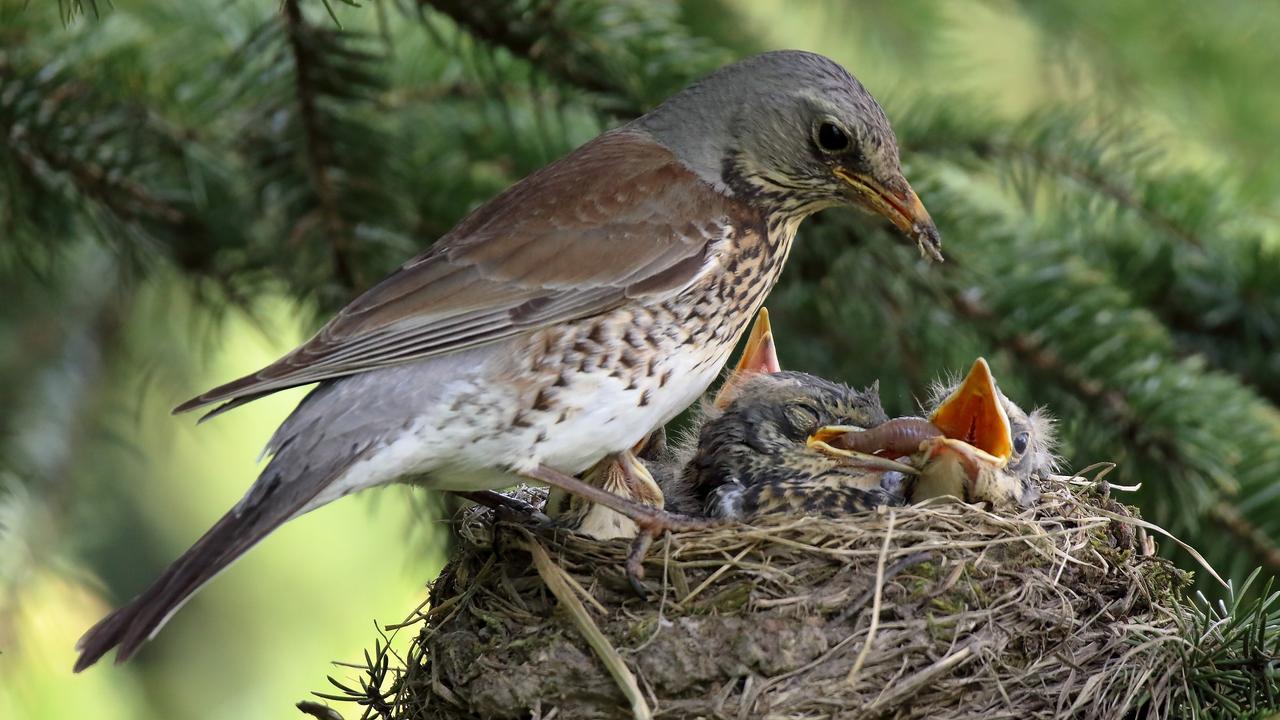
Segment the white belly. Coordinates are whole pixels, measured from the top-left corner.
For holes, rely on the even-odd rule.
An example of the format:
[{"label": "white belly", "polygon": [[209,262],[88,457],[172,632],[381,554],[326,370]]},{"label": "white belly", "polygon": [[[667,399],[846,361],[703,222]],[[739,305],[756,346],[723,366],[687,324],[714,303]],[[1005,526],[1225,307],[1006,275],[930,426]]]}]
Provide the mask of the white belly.
[{"label": "white belly", "polygon": [[671,357],[674,380],[665,388],[650,387],[647,405],[638,405],[636,390],[628,390],[623,380],[605,376],[588,376],[575,383],[573,390],[578,409],[571,412],[564,422],[556,425],[546,440],[538,445],[536,452],[525,458],[516,459],[518,466],[542,463],[567,473],[577,473],[587,469],[605,455],[629,449],[655,429],[664,425],[696,401],[718,375],[722,362],[708,362],[695,369],[696,359],[679,355]]},{"label": "white belly", "polygon": [[452,381],[417,416],[374,447],[318,495],[308,507],[317,507],[359,489],[408,479],[432,489],[462,491],[505,488],[520,481],[519,472],[543,464],[569,474],[580,473],[608,454],[626,450],[695,402],[718,375],[724,358],[703,361],[682,352],[665,356],[663,368],[672,370],[671,380],[664,388],[650,387],[646,404],[638,404],[639,393],[623,380],[600,373],[575,375],[561,397],[565,418],[557,423],[545,418],[529,427],[514,427],[510,421],[519,401],[514,390],[506,391],[473,377]]}]

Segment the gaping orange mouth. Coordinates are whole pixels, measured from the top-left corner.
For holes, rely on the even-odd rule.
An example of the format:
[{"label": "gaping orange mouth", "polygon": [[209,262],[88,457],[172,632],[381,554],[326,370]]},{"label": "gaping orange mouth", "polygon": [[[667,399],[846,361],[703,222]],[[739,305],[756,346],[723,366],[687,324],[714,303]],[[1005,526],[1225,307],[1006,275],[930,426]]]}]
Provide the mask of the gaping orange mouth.
[{"label": "gaping orange mouth", "polygon": [[930,421],[949,439],[963,442],[991,456],[1002,466],[1012,457],[1012,433],[1009,419],[1002,405],[990,368],[983,358],[978,358],[965,379],[931,414]]}]

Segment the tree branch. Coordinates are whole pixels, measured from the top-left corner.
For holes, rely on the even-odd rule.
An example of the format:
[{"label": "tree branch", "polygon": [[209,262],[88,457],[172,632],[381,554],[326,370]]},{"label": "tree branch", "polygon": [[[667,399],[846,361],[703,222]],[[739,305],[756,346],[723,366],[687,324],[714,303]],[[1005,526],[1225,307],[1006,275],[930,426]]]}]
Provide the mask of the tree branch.
[{"label": "tree branch", "polygon": [[298,0],[285,0],[283,9],[289,44],[294,64],[294,82],[298,106],[298,113],[304,136],[307,173],[316,195],[326,234],[330,244],[336,279],[348,290],[357,290],[363,287],[358,271],[351,259],[350,229],[339,208],[338,194],[329,171],[334,159],[332,144],[322,128],[317,105],[317,93],[313,86],[311,56],[312,48],[308,47],[308,36],[311,30],[302,14]]}]

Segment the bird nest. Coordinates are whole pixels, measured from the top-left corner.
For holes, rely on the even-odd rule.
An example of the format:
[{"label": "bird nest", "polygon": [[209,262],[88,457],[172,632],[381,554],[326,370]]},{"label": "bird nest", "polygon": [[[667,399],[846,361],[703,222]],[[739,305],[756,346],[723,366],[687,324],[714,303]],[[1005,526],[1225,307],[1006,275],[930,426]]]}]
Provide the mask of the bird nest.
[{"label": "bird nest", "polygon": [[649,598],[639,598],[624,576],[627,542],[602,542],[474,509],[457,520],[462,544],[431,590],[430,607],[413,621],[423,624],[399,670],[372,679],[391,686],[366,704],[394,718],[621,718],[1040,717],[1134,717],[1160,717],[1184,713],[1192,682],[1188,654],[1215,639],[1198,606],[1183,598],[1190,576],[1154,554],[1148,524],[1112,497],[1105,483],[1053,482],[1035,510],[1009,517],[959,503],[890,508],[840,519],[781,517],[751,526],[736,524],[677,534],[655,544],[645,563]]}]

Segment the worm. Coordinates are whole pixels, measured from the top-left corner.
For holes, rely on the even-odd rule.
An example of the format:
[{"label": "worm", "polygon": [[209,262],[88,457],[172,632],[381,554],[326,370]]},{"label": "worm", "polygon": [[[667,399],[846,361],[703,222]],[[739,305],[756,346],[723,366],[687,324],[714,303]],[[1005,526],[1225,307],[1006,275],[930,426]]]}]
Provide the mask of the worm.
[{"label": "worm", "polygon": [[903,417],[890,420],[875,427],[859,431],[851,431],[832,439],[829,444],[836,448],[866,453],[875,453],[881,451],[891,457],[914,454],[918,449],[922,441],[944,435],[939,429],[926,419],[917,417]]}]

